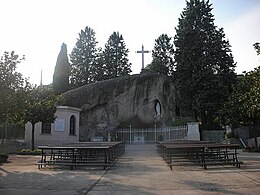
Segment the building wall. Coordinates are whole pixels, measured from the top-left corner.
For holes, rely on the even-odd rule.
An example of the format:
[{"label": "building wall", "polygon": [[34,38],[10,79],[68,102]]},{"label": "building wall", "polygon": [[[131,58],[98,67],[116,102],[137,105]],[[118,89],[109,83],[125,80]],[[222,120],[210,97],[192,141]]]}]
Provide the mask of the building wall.
[{"label": "building wall", "polygon": [[[35,146],[50,144],[58,144],[65,143],[78,142],[79,140],[79,119],[80,109],[74,107],[64,106],[58,106],[55,114],[56,118],[54,123],[51,124],[51,133],[49,134],[42,134],[42,123],[40,122],[36,123],[35,128],[35,132],[34,136],[35,140]],[[25,142],[29,147],[31,144],[31,140],[32,124],[28,121],[25,126]],[[70,118],[73,114],[74,115],[76,120],[75,129],[75,135],[70,135],[69,128],[70,130]]]}]

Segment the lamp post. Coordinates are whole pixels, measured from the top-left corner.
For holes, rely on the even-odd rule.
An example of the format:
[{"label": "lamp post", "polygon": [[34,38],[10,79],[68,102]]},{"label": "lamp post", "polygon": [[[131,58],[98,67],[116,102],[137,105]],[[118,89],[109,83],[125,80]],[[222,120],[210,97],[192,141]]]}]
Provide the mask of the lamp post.
[{"label": "lamp post", "polygon": [[155,144],[157,140],[156,131],[156,124],[154,125],[155,131]]}]

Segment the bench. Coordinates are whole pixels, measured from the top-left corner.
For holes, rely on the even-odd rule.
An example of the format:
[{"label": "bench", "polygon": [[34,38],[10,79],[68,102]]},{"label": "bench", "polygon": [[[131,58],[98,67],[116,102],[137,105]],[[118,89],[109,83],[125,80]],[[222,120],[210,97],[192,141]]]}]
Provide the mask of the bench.
[{"label": "bench", "polygon": [[196,142],[189,141],[185,143],[185,141],[181,141],[177,142],[173,141],[174,142],[157,142],[157,150],[170,168],[172,171],[172,166],[179,165],[199,165],[207,169],[207,166],[216,165],[231,165],[236,166],[240,169],[240,165],[244,163],[238,160],[238,154],[237,150],[240,146],[236,144],[219,144],[212,142],[204,142],[194,141]]},{"label": "bench", "polygon": [[70,166],[70,170],[78,166],[102,166],[104,170],[121,155],[125,152],[125,142],[103,142],[99,143],[95,142],[91,143],[92,142],[82,142],[84,143],[78,142],[80,143],[74,143],[66,144],[51,146],[38,146],[38,148],[42,150],[41,160],[36,163],[39,169],[43,167],[48,165],[50,166],[55,165],[66,166]]},{"label": "bench", "polygon": [[41,168],[43,167],[41,166],[45,166],[46,168],[47,164],[49,166],[56,166],[54,165],[61,166],[70,166],[70,170],[71,170],[75,167],[82,166],[89,166],[93,167],[98,166],[102,166],[104,170],[109,166],[109,163],[99,162],[96,161],[92,162],[85,163],[81,162],[74,163],[68,162],[54,162],[56,161],[50,162],[40,162],[40,161],[34,164],[38,165],[39,170]]}]

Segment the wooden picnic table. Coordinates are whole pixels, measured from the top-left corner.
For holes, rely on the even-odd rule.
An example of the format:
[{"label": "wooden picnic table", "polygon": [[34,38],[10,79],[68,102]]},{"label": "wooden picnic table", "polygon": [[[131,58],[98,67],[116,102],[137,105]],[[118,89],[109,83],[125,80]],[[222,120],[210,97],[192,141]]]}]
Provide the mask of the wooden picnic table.
[{"label": "wooden picnic table", "polygon": [[77,142],[79,143],[74,143],[58,145],[38,146],[38,149],[42,149],[41,160],[35,164],[40,168],[47,165],[55,165],[70,166],[70,170],[78,166],[101,166],[105,169],[118,157],[125,152],[125,142],[114,142],[112,143],[108,142],[92,143],[88,142],[84,143]]},{"label": "wooden picnic table", "polygon": [[181,145],[183,144],[188,145],[193,144],[191,145],[198,144],[208,144],[217,143],[215,142],[210,141],[206,141],[190,140],[174,140],[170,141],[158,141],[156,142],[157,148],[158,153],[163,153],[164,147],[167,145]]},{"label": "wooden picnic table", "polygon": [[177,143],[171,142],[173,143],[160,143],[156,146],[159,147],[158,151],[171,169],[172,171],[172,166],[177,165],[184,165],[186,164],[191,165],[191,161],[194,164],[198,164],[207,169],[207,166],[212,165],[231,165],[236,166],[240,168],[240,166],[243,162],[239,161],[237,156],[238,152],[237,151],[241,146],[237,144],[227,144],[198,142],[194,143],[190,142],[185,144],[186,143]]}]

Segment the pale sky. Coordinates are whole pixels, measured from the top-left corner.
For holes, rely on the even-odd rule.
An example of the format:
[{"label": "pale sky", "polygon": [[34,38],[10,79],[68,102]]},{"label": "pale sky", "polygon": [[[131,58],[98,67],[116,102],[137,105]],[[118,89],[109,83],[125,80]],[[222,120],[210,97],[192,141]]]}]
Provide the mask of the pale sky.
[{"label": "pale sky", "polygon": [[[141,55],[134,52],[140,50],[143,43],[146,50],[152,50],[154,46],[154,42],[161,34],[166,33],[169,37],[174,37],[177,24],[181,13],[186,6],[185,0],[0,0],[0,23],[1,27],[0,34],[0,56],[5,51],[14,51],[21,56],[25,55],[26,60],[22,63],[18,65],[18,71],[22,73],[25,77],[30,77],[30,82],[39,85],[40,81],[40,73],[42,68],[43,74],[43,84],[47,84],[51,83],[54,69],[59,51],[63,42],[67,44],[69,55],[75,45],[79,32],[87,26],[91,27],[96,33],[96,39],[99,43],[98,46],[103,48],[110,35],[115,31],[117,31],[122,34],[129,52],[129,60],[132,64],[132,69],[133,73],[139,73],[141,69]],[[256,42],[260,42],[260,0],[209,0],[213,5],[213,12],[216,26],[223,27],[227,38],[231,43],[234,59],[237,64],[236,72],[240,73],[251,70],[260,65],[260,57],[256,55],[252,45]],[[151,63],[151,53],[145,55],[145,64]]]}]

